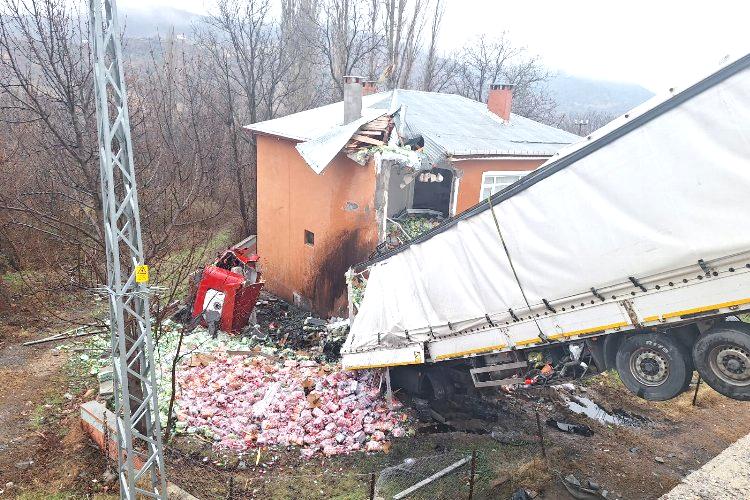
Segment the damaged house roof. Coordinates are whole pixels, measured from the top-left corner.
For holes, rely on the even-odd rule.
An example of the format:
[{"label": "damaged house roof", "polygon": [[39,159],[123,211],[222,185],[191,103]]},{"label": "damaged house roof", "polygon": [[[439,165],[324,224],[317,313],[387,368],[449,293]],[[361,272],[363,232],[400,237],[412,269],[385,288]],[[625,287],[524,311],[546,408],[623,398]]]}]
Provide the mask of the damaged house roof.
[{"label": "damaged house roof", "polygon": [[485,104],[459,95],[399,89],[362,96],[362,119],[343,125],[343,101],[275,119],[254,124],[244,127],[253,132],[278,136],[300,141],[297,148],[308,164],[318,173],[342,150],[360,127],[386,114],[392,115],[396,131],[405,138],[421,135],[426,143],[423,152],[430,167],[446,167],[451,159],[481,158],[500,156],[550,156],[563,147],[578,141],[578,136],[515,114],[507,122],[488,110]]}]

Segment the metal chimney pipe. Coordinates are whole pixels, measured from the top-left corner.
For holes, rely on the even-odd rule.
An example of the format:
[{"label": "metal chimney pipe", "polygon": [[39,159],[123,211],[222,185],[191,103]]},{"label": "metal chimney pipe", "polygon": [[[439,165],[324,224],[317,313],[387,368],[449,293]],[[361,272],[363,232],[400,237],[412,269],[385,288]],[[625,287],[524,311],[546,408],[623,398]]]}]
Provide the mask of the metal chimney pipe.
[{"label": "metal chimney pipe", "polygon": [[363,77],[348,75],[343,77],[344,81],[344,125],[358,119],[362,116],[362,85]]}]

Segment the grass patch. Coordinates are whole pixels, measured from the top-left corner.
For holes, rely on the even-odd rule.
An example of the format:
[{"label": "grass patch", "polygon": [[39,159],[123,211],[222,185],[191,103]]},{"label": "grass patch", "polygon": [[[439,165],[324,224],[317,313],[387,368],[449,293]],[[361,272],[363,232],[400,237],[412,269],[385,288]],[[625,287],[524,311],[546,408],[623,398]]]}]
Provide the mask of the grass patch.
[{"label": "grass patch", "polygon": [[606,387],[615,389],[624,386],[616,369],[612,369],[602,373],[588,377],[586,377],[579,381],[579,385],[590,387],[596,386],[601,387]]},{"label": "grass patch", "polygon": [[48,427],[59,423],[65,401],[61,394],[49,393],[45,397],[42,403],[36,406],[31,413],[30,421],[30,425],[33,430],[38,431]]},{"label": "grass patch", "polygon": [[0,275],[0,282],[5,286],[7,290],[13,293],[19,293],[23,290],[24,286],[24,281],[22,276],[20,272],[8,272]]}]

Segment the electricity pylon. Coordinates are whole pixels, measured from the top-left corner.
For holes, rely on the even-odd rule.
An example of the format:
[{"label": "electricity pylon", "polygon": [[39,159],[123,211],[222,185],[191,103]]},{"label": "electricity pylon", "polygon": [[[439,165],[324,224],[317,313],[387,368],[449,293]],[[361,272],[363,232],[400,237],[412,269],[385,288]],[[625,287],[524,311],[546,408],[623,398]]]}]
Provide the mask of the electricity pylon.
[{"label": "electricity pylon", "polygon": [[106,247],[111,340],[113,364],[115,410],[117,425],[118,472],[121,498],[166,498],[166,484],[160,426],[148,296],[148,269],[144,264],[144,259],[126,92],[122,63],[119,25],[115,0],[90,0],[90,31],[96,101],[104,232]]}]

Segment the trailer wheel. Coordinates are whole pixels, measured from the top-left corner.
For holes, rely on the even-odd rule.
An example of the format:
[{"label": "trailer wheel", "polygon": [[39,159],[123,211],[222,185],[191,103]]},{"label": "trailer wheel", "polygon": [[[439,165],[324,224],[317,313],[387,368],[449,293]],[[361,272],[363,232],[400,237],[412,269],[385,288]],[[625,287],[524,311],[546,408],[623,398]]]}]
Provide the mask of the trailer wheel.
[{"label": "trailer wheel", "polygon": [[660,401],[671,399],[687,389],[691,380],[693,369],[689,351],[685,346],[675,339],[667,335],[661,334],[635,334],[623,340],[618,349],[616,359],[617,370],[624,385],[632,392],[645,400]]},{"label": "trailer wheel", "polygon": [[719,393],[736,400],[750,401],[750,324],[734,321],[721,323],[702,334],[696,342],[693,348],[693,356],[696,368],[707,384]]}]

